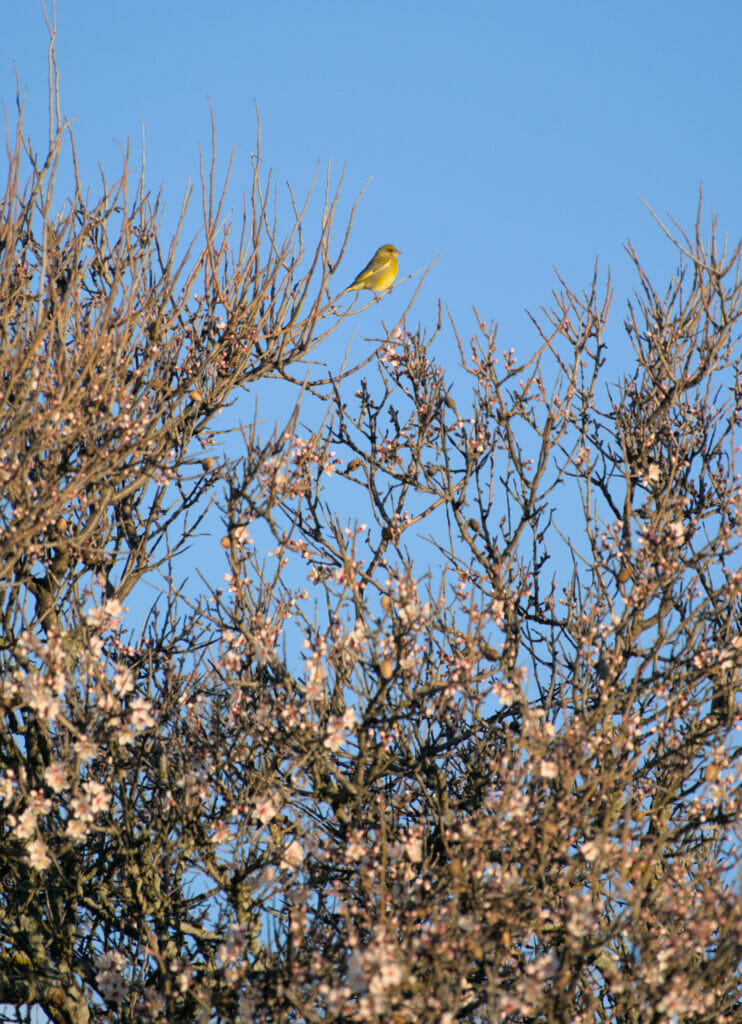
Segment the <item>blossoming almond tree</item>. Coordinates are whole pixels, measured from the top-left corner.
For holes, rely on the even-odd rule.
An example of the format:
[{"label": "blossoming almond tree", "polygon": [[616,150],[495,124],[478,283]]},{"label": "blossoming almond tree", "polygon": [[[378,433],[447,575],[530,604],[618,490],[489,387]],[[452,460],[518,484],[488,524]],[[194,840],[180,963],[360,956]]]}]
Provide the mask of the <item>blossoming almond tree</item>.
[{"label": "blossoming almond tree", "polygon": [[[621,329],[634,347],[634,367],[622,380],[606,381],[603,366],[611,292],[561,290],[524,356],[498,346],[495,329],[481,321],[468,339],[440,319],[430,334],[403,321],[371,345],[364,365],[324,373],[316,362],[331,331],[335,357],[349,314],[334,304],[333,196],[328,197],[315,245],[307,251],[301,210],[283,240],[256,172],[242,236],[233,242],[211,174],[204,179],[204,233],[185,252],[158,228],[158,202],[125,172],[91,203],[79,179],[67,203],[53,205],[52,188],[66,133],[59,128],[43,161],[24,142],[19,124],[0,212],[0,585],[2,589],[0,827],[0,1002],[9,1021],[39,1008],[59,1024],[105,1021],[270,1021],[733,1022],[740,1019],[740,541],[742,498],[735,460],[742,391],[736,368],[742,300],[738,252],[677,233],[680,272],[658,291],[633,252],[640,288]],[[289,411],[277,426],[256,422],[224,438],[213,418],[248,387],[279,381]],[[187,545],[224,559],[225,584],[177,582]],[[221,511],[221,546],[210,537],[214,501]]]}]

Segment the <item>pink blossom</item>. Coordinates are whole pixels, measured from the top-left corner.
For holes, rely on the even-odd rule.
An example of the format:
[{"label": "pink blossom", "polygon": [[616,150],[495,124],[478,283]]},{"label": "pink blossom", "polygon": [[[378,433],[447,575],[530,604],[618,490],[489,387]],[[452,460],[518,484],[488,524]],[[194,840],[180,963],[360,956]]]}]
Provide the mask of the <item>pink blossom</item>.
[{"label": "pink blossom", "polygon": [[59,700],[54,696],[51,688],[46,685],[46,681],[37,674],[27,679],[22,689],[22,699],[40,718],[51,722],[55,720],[59,714],[60,708]]},{"label": "pink blossom", "polygon": [[84,792],[87,799],[91,815],[102,813],[109,809],[112,799],[111,793],[105,787],[102,783],[94,780],[88,780],[84,786]]},{"label": "pink blossom", "polygon": [[346,858],[351,861],[358,861],[366,854],[366,847],[362,841],[363,833],[355,832],[347,843],[345,854]]},{"label": "pink blossom", "polygon": [[70,809],[73,819],[90,824],[94,819],[94,813],[88,801],[83,798],[76,797],[70,800]]},{"label": "pink blossom", "polygon": [[112,969],[122,973],[127,963],[123,954],[116,950],[112,950],[101,953],[96,959],[96,966],[99,971],[111,970]]},{"label": "pink blossom", "polygon": [[580,846],[580,851],[585,859],[589,862],[596,860],[600,853],[600,847],[595,841],[587,841]]},{"label": "pink blossom", "polygon": [[77,756],[84,762],[91,761],[98,757],[100,753],[98,745],[92,741],[87,737],[83,735],[75,742],[74,747]]},{"label": "pink blossom", "polygon": [[35,812],[32,808],[27,808],[20,816],[10,815],[8,820],[13,828],[13,833],[16,838],[22,840],[28,839],[35,834],[37,825],[37,816]]},{"label": "pink blossom", "polygon": [[509,706],[516,702],[520,697],[519,691],[513,686],[497,681],[492,686],[492,694],[499,699],[500,703],[505,706]]},{"label": "pink blossom", "polygon": [[102,971],[96,975],[96,982],[102,997],[108,1002],[119,1002],[123,1000],[128,992],[129,988],[120,974],[116,971]]},{"label": "pink blossom", "polygon": [[147,728],[154,726],[156,721],[152,713],[152,703],[142,698],[137,698],[131,701],[129,719],[132,726],[136,731],[141,731]]},{"label": "pink blossom", "polygon": [[341,720],[343,728],[347,730],[352,730],[356,725],[358,721],[355,708],[349,707],[344,712]]},{"label": "pink blossom", "polygon": [[672,544],[677,547],[679,547],[683,545],[685,539],[686,531],[684,524],[681,522],[677,521],[670,524],[667,531]]},{"label": "pink blossom", "polygon": [[284,850],[281,862],[281,866],[285,869],[295,869],[299,867],[305,858],[305,852],[303,847],[299,841],[294,839]]},{"label": "pink blossom", "polygon": [[304,686],[304,691],[308,700],[316,702],[323,702],[326,698],[326,690],[325,683],[327,679],[327,673],[324,666],[320,652],[315,652],[306,660],[307,676],[307,680]]},{"label": "pink blossom", "polygon": [[42,790],[32,789],[29,793],[28,799],[29,807],[38,816],[48,814],[52,808],[52,802]]},{"label": "pink blossom", "polygon": [[279,806],[278,802],[274,799],[269,797],[254,800],[254,813],[263,825],[267,825],[275,816],[278,812]]},{"label": "pink blossom", "polygon": [[229,827],[225,823],[221,822],[216,825],[213,830],[210,837],[213,844],[218,845],[228,842],[232,837],[232,833]]},{"label": "pink blossom", "polygon": [[338,752],[342,747],[345,741],[345,730],[342,723],[342,719],[332,716],[328,722],[328,730],[323,743],[324,747],[334,753]]},{"label": "pink blossom", "polygon": [[16,784],[14,778],[14,772],[10,769],[4,776],[0,777],[0,802],[8,804],[12,801]]},{"label": "pink blossom", "polygon": [[86,615],[86,620],[89,625],[94,628],[115,628],[123,614],[126,611],[118,600],[112,599],[100,606],[89,609]]},{"label": "pink blossom", "polygon": [[84,840],[90,831],[90,827],[88,822],[81,818],[78,817],[69,819],[64,833],[77,842]]},{"label": "pink blossom", "polygon": [[69,780],[66,765],[60,761],[55,761],[44,770],[44,780],[55,793],[63,792],[69,788]]},{"label": "pink blossom", "polygon": [[29,863],[32,867],[40,871],[45,870],[52,862],[46,844],[42,841],[37,839],[30,842],[26,845]]},{"label": "pink blossom", "polygon": [[118,695],[123,696],[131,692],[134,688],[134,681],[133,672],[128,667],[118,668],[114,675],[112,681],[113,688]]}]

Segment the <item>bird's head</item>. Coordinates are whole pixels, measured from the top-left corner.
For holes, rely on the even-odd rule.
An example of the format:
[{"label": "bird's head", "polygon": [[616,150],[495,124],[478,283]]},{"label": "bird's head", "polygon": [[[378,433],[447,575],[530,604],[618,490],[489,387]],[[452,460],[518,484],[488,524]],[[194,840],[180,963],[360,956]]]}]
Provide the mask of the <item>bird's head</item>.
[{"label": "bird's head", "polygon": [[377,252],[378,256],[390,257],[398,255],[401,252],[394,245],[390,244],[386,244],[381,246]]}]

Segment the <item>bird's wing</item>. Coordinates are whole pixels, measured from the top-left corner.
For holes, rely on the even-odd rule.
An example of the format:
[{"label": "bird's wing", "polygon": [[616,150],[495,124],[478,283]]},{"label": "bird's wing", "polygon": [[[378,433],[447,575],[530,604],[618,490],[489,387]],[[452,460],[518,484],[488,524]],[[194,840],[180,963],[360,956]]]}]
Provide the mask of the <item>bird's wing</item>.
[{"label": "bird's wing", "polygon": [[388,263],[388,257],[383,255],[375,255],[357,276],[352,283],[356,284],[366,279],[367,277],[381,269]]}]

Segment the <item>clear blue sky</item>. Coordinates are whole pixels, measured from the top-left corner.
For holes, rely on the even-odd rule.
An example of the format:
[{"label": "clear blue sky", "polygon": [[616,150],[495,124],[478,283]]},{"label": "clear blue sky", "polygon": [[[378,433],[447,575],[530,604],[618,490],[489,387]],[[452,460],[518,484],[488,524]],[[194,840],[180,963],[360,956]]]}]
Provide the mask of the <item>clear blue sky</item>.
[{"label": "clear blue sky", "polygon": [[[403,271],[414,271],[441,252],[417,310],[419,320],[433,322],[435,299],[444,298],[467,331],[470,305],[501,324],[501,342],[528,350],[536,343],[522,311],[549,303],[555,265],[576,288],[587,286],[596,255],[615,272],[619,302],[633,285],[622,244],[629,236],[650,265],[669,271],[675,259],[638,196],[691,227],[701,181],[707,202],[735,242],[742,233],[742,206],[740,133],[742,6],[737,0],[699,4],[690,0],[623,0],[619,3],[530,0],[515,3],[376,0],[373,5],[326,0],[240,0],[98,3],[59,1],[57,14],[63,112],[76,120],[76,137],[91,184],[98,159],[112,172],[118,164],[118,143],[131,138],[137,151],[144,125],[149,183],[165,183],[169,209],[175,210],[188,177],[198,174],[197,144],[209,141],[208,100],[214,107],[221,156],[239,146],[237,185],[246,181],[255,138],[255,102],[262,118],[265,163],[301,192],[319,167],[346,168],[348,201],[371,178],[356,224],[347,267],[351,277],[378,245],[391,240],[403,251]],[[15,89],[13,61],[28,95],[28,126],[41,146],[45,119],[46,32],[38,0],[4,4],[0,52],[0,97],[12,111]]]},{"label": "clear blue sky", "polygon": [[[83,172],[94,187],[98,160],[112,175],[120,166],[119,145],[130,137],[137,151],[144,126],[149,185],[164,184],[169,210],[176,212],[187,181],[198,176],[198,143],[209,146],[209,100],[215,113],[221,159],[238,147],[233,206],[248,178],[256,131],[255,105],[261,110],[264,163],[302,194],[319,168],[345,169],[347,205],[367,180],[372,179],[359,209],[346,268],[349,280],[381,243],[392,242],[402,250],[402,272],[414,272],[440,253],[412,318],[433,325],[438,297],[448,304],[465,336],[472,328],[471,307],[500,324],[499,343],[528,358],[538,343],[524,311],[550,304],[555,266],[578,292],[589,285],[596,257],[613,271],[616,293],[609,374],[629,368],[633,353],[622,331],[623,306],[636,282],[622,244],[631,238],[661,288],[678,259],[639,197],[689,228],[694,224],[699,186],[734,244],[742,234],[741,142],[740,135],[742,5],[739,1],[623,0],[619,3],[536,0],[511,1],[375,0],[373,5],[327,0],[236,0],[106,3],[59,0],[57,45],[64,115],[73,119]],[[12,114],[15,91],[14,62],[27,96],[27,127],[41,148],[45,138],[47,33],[37,1],[5,2],[0,37],[0,96]],[[391,324],[412,290],[407,283],[355,321],[360,337],[377,332],[380,317]],[[438,340],[441,362],[452,343],[449,335]]]}]

